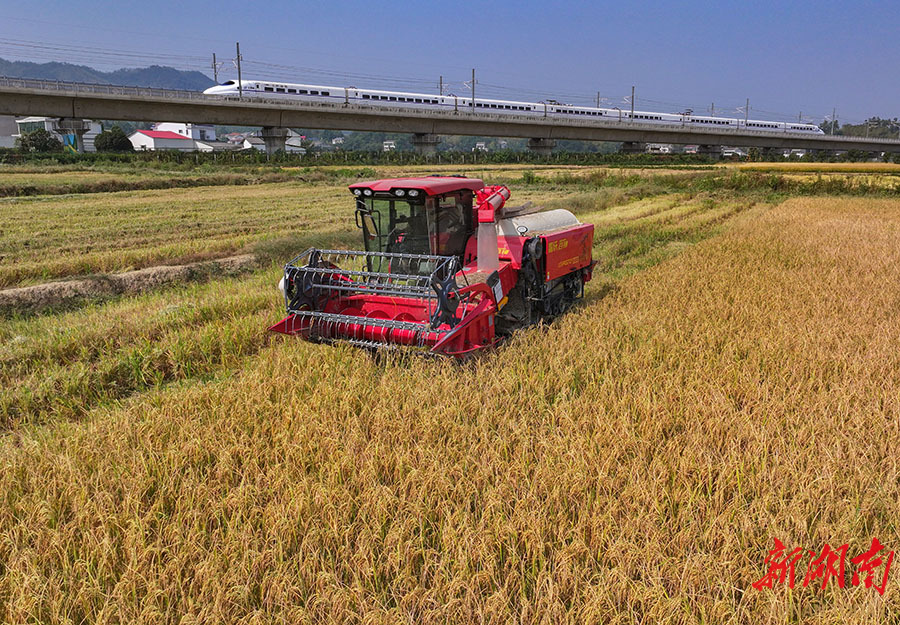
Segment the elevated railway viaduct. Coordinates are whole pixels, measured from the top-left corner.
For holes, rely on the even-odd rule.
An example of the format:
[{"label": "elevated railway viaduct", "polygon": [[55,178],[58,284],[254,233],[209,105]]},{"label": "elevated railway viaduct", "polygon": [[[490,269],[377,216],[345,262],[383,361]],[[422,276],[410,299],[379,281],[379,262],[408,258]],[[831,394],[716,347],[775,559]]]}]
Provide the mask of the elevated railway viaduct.
[{"label": "elevated railway viaduct", "polygon": [[442,135],[464,135],[527,138],[531,149],[541,153],[549,153],[560,139],[623,142],[626,148],[635,149],[644,143],[662,143],[700,146],[700,152],[713,153],[723,145],[782,150],[792,149],[836,151],[900,152],[900,140],[800,134],[790,132],[725,128],[698,128],[674,124],[666,126],[622,120],[585,120],[553,115],[518,115],[463,110],[425,110],[395,107],[361,105],[348,102],[310,102],[306,101],[245,99],[188,91],[4,78],[0,78],[0,115],[36,115],[59,118],[59,127],[79,137],[84,133],[80,120],[166,121],[263,127],[262,136],[269,152],[284,148],[288,128],[304,128],[411,133],[416,150],[426,153],[435,149]]}]

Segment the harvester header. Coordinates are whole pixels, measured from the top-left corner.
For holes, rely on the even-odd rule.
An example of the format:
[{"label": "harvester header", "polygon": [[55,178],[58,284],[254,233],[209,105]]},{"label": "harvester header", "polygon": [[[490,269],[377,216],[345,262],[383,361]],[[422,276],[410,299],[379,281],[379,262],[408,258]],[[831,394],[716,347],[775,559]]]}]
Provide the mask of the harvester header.
[{"label": "harvester header", "polygon": [[349,187],[356,200],[355,221],[362,233],[365,251],[309,250],[287,263],[281,284],[288,316],[270,329],[318,342],[344,341],[366,348],[408,346],[433,353],[462,357],[494,345],[500,337],[517,329],[560,314],[583,295],[584,284],[591,279],[593,225],[580,223],[567,209],[544,211],[530,205],[507,207],[510,191],[506,186],[485,186],[481,179],[451,176],[432,176],[415,178],[395,178],[354,184]]}]

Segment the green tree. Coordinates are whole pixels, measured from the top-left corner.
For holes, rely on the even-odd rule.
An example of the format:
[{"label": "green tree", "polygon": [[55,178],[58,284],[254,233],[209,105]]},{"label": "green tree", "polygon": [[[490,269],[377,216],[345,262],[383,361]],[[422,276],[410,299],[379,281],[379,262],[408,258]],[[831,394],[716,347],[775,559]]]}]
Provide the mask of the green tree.
[{"label": "green tree", "polygon": [[121,127],[114,125],[110,130],[101,132],[95,137],[94,142],[95,147],[98,152],[129,152],[133,150],[133,146]]},{"label": "green tree", "polygon": [[24,152],[61,152],[63,149],[63,144],[45,129],[38,129],[31,132],[22,134],[16,142],[19,149]]}]

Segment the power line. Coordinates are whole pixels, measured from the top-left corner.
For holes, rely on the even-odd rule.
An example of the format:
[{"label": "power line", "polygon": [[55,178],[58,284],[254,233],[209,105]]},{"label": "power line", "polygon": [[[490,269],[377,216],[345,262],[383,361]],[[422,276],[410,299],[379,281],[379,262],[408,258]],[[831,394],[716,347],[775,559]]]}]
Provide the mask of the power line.
[{"label": "power line", "polygon": [[[134,51],[85,45],[51,43],[4,37],[0,39],[0,54],[35,59],[121,67],[144,63],[149,64],[165,64],[181,69],[187,69],[209,73],[209,56]],[[245,59],[243,63],[244,69],[261,74],[258,78],[299,82],[306,80],[339,81],[364,87],[380,87],[389,90],[403,87],[429,94],[434,90],[433,77],[421,78],[364,72],[354,72]],[[552,99],[579,102],[578,106],[595,106],[595,101],[628,103],[628,96],[615,96],[592,92],[579,93],[568,89],[524,88],[478,81],[481,98],[540,100]],[[702,111],[706,105],[679,103],[641,96],[642,108],[668,107],[671,112],[689,109]],[[782,121],[792,121],[797,115],[771,111],[754,107],[753,113],[772,117]],[[469,89],[468,80],[442,81],[446,91]],[[730,111],[747,113],[739,106],[723,106],[718,107],[719,116],[727,116]],[[824,119],[827,114],[807,116],[813,119]]]}]

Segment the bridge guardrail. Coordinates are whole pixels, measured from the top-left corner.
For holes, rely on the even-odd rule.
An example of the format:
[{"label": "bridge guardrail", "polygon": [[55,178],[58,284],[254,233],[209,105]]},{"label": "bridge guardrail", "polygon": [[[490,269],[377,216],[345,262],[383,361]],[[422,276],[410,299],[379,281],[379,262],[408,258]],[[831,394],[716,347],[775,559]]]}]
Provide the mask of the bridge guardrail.
[{"label": "bridge guardrail", "polygon": [[391,113],[424,118],[433,117],[444,119],[449,115],[462,113],[472,119],[495,122],[509,122],[534,123],[539,120],[541,124],[574,127],[684,132],[707,136],[714,135],[722,138],[752,136],[771,138],[792,137],[826,142],[830,141],[858,143],[900,144],[900,139],[872,138],[848,136],[813,135],[786,131],[767,131],[742,128],[698,128],[676,123],[668,124],[649,124],[620,119],[614,121],[601,119],[586,120],[543,116],[531,116],[512,114],[500,115],[480,112],[460,111],[439,111],[398,107],[368,106],[353,103],[309,102],[263,98],[241,99],[231,96],[206,94],[196,91],[87,83],[4,77],[0,76],[0,88],[24,89],[118,96],[130,96],[214,103],[219,102],[231,102],[244,105],[274,105],[282,108],[346,110],[350,108],[372,114]]}]

